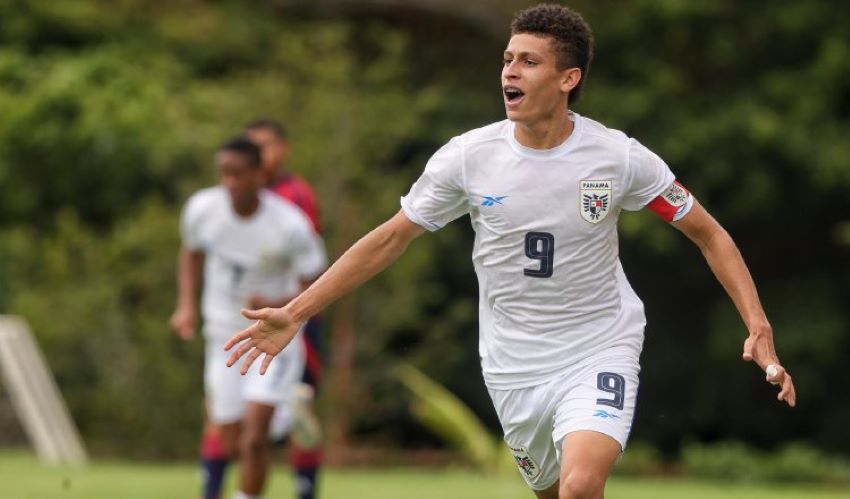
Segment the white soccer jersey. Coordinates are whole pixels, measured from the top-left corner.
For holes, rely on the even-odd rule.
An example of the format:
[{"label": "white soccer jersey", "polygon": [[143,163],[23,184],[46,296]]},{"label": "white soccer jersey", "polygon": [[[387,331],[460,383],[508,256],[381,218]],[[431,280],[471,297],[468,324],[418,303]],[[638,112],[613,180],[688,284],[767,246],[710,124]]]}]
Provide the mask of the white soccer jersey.
[{"label": "white soccer jersey", "polygon": [[625,134],[573,113],[575,129],[565,142],[549,151],[526,148],[514,139],[515,124],[506,120],[455,137],[432,156],[423,173],[400,203],[407,217],[432,232],[468,212],[476,234],[472,257],[479,284],[479,347],[485,384],[493,388],[518,388],[543,383],[562,369],[603,350],[640,357],[645,321],[643,306],[625,278],[618,256],[617,218],[621,209],[639,210],[672,185],[675,176],[660,158]]},{"label": "white soccer jersey", "polygon": [[259,295],[268,299],[291,297],[298,293],[301,279],[309,280],[318,276],[326,267],[326,256],[321,239],[315,234],[309,221],[297,206],[265,190],[260,192],[260,206],[252,216],[244,218],[235,214],[228,192],[220,186],[201,190],[189,199],[182,214],[181,229],[185,247],[206,253],[202,307],[206,334],[231,334],[251,323],[240,315],[240,309],[247,306],[247,300],[252,295]]}]

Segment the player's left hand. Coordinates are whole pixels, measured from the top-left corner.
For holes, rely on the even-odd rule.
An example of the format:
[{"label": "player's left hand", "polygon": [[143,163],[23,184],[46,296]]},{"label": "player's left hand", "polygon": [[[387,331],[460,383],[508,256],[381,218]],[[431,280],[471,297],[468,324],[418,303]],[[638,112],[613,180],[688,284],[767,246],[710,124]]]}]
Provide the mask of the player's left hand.
[{"label": "player's left hand", "polygon": [[184,306],[178,308],[172,315],[169,321],[170,325],[177,335],[180,338],[185,341],[190,341],[194,338],[197,321],[197,315],[194,306]]},{"label": "player's left hand", "polygon": [[260,367],[260,375],[265,373],[274,357],[290,343],[299,330],[301,324],[293,319],[289,312],[282,308],[264,308],[260,310],[244,310],[240,311],[245,318],[257,320],[253,325],[237,333],[226,343],[224,348],[228,351],[237,344],[241,344],[237,350],[227,360],[227,367],[233,366],[243,355],[247,354],[240,370],[241,374],[246,374],[253,363],[261,354],[266,354]]},{"label": "player's left hand", "polygon": [[743,357],[744,361],[755,361],[763,371],[770,365],[774,365],[778,368],[775,374],[765,376],[768,382],[781,386],[781,390],[777,397],[779,401],[784,401],[793,408],[796,404],[796,394],[792,378],[779,361],[774,348],[772,331],[769,326],[751,332],[744,344]]}]

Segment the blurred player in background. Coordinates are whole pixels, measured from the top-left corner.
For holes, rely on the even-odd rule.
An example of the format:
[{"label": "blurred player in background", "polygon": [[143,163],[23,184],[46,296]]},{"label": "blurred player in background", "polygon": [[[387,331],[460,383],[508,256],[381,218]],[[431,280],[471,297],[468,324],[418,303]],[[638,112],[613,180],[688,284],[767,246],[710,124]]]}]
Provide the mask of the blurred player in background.
[{"label": "blurred player in background", "polygon": [[220,366],[225,362],[224,344],[234,327],[246,322],[239,314],[239,308],[247,306],[283,306],[326,268],[326,258],[321,241],[300,209],[265,190],[260,148],[245,138],[236,138],[225,144],[215,156],[221,185],[196,192],[186,203],[181,218],[182,247],[179,256],[177,308],[171,319],[172,326],[182,339],[192,339],[197,323],[197,299],[202,286],[201,312],[206,343],[205,378],[207,414],[201,453],[204,470],[204,499],[220,498],[227,465],[234,456],[240,459],[239,499],[259,498],[265,484],[269,460],[269,427],[274,413],[294,413],[296,385],[302,374],[304,357],[301,341],[270,368],[270,375],[262,376],[255,370],[245,376]]},{"label": "blurred player in background", "polygon": [[[305,354],[304,369],[300,385],[297,390],[297,400],[290,458],[296,477],[299,499],[315,499],[319,468],[321,464],[321,428],[314,403],[321,379],[323,367],[321,351],[321,317],[315,316],[308,320],[301,335]],[[279,122],[268,119],[258,119],[247,125],[246,136],[261,148],[267,189],[300,207],[309,218],[317,235],[321,234],[320,210],[313,190],[308,182],[288,169],[291,147],[287,131]],[[284,419],[286,412],[280,412],[272,419],[272,437],[277,438],[289,422]]]},{"label": "blurred player in background", "polygon": [[796,398],[793,382],[774,350],[773,334],[747,267],[731,237],[676,178],[664,161],[636,140],[570,110],[580,93],[592,56],[592,34],[581,16],[562,5],[544,4],[517,13],[511,27],[511,37],[504,52],[501,80],[507,119],[455,137],[434,154],[392,218],[359,240],[317,281],[285,307],[242,312],[256,323],[233,336],[226,347],[239,346],[228,360],[229,366],[245,355],[241,370],[249,369],[262,354],[265,367],[290,343],[306,319],[376,275],[399,257],[413,240],[468,213],[476,234],[472,257],[479,283],[479,349],[484,379],[520,474],[540,499],[601,499],[612,468],[625,447],[635,412],[645,320],[643,305],[630,286],[619,262],[617,224],[620,211],[648,208],[695,243],[735,305],[749,334],[742,355],[767,372],[767,381],[780,385],[778,397],[794,407]]}]

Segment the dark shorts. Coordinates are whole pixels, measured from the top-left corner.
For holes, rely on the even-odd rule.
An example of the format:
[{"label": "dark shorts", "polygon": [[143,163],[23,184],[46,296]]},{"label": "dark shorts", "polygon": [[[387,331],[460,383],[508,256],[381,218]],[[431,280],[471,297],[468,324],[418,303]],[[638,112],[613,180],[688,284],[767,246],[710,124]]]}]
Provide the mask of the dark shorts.
[{"label": "dark shorts", "polygon": [[323,369],[324,365],[321,346],[321,337],[322,321],[320,316],[315,316],[308,320],[303,331],[302,337],[304,338],[306,359],[302,376],[301,381],[311,386],[315,389],[318,389],[323,373]]}]

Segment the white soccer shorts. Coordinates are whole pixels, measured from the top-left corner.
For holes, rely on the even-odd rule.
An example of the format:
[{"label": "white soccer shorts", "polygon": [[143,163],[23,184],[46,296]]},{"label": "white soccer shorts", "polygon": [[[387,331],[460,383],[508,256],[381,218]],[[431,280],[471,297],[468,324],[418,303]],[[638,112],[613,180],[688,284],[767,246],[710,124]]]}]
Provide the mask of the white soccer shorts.
[{"label": "white soccer shorts", "polygon": [[550,487],[559,479],[562,442],[568,433],[585,430],[600,432],[613,438],[625,449],[634,416],[639,382],[639,362],[631,356],[615,354],[609,351],[587,358],[580,364],[564,370],[562,374],[541,385],[516,389],[488,389],[504,432],[504,439],[514,457],[520,473],[533,490],[543,490]]},{"label": "white soccer shorts", "polygon": [[232,331],[206,331],[205,382],[208,416],[213,423],[220,424],[234,423],[242,419],[248,402],[253,402],[276,406],[275,412],[294,412],[294,390],[301,377],[304,366],[304,358],[303,343],[299,335],[280,353],[275,358],[264,375],[259,375],[259,369],[263,356],[256,360],[246,375],[240,373],[241,360],[228,369],[225,362],[234,349],[226,353],[223,346]]}]

